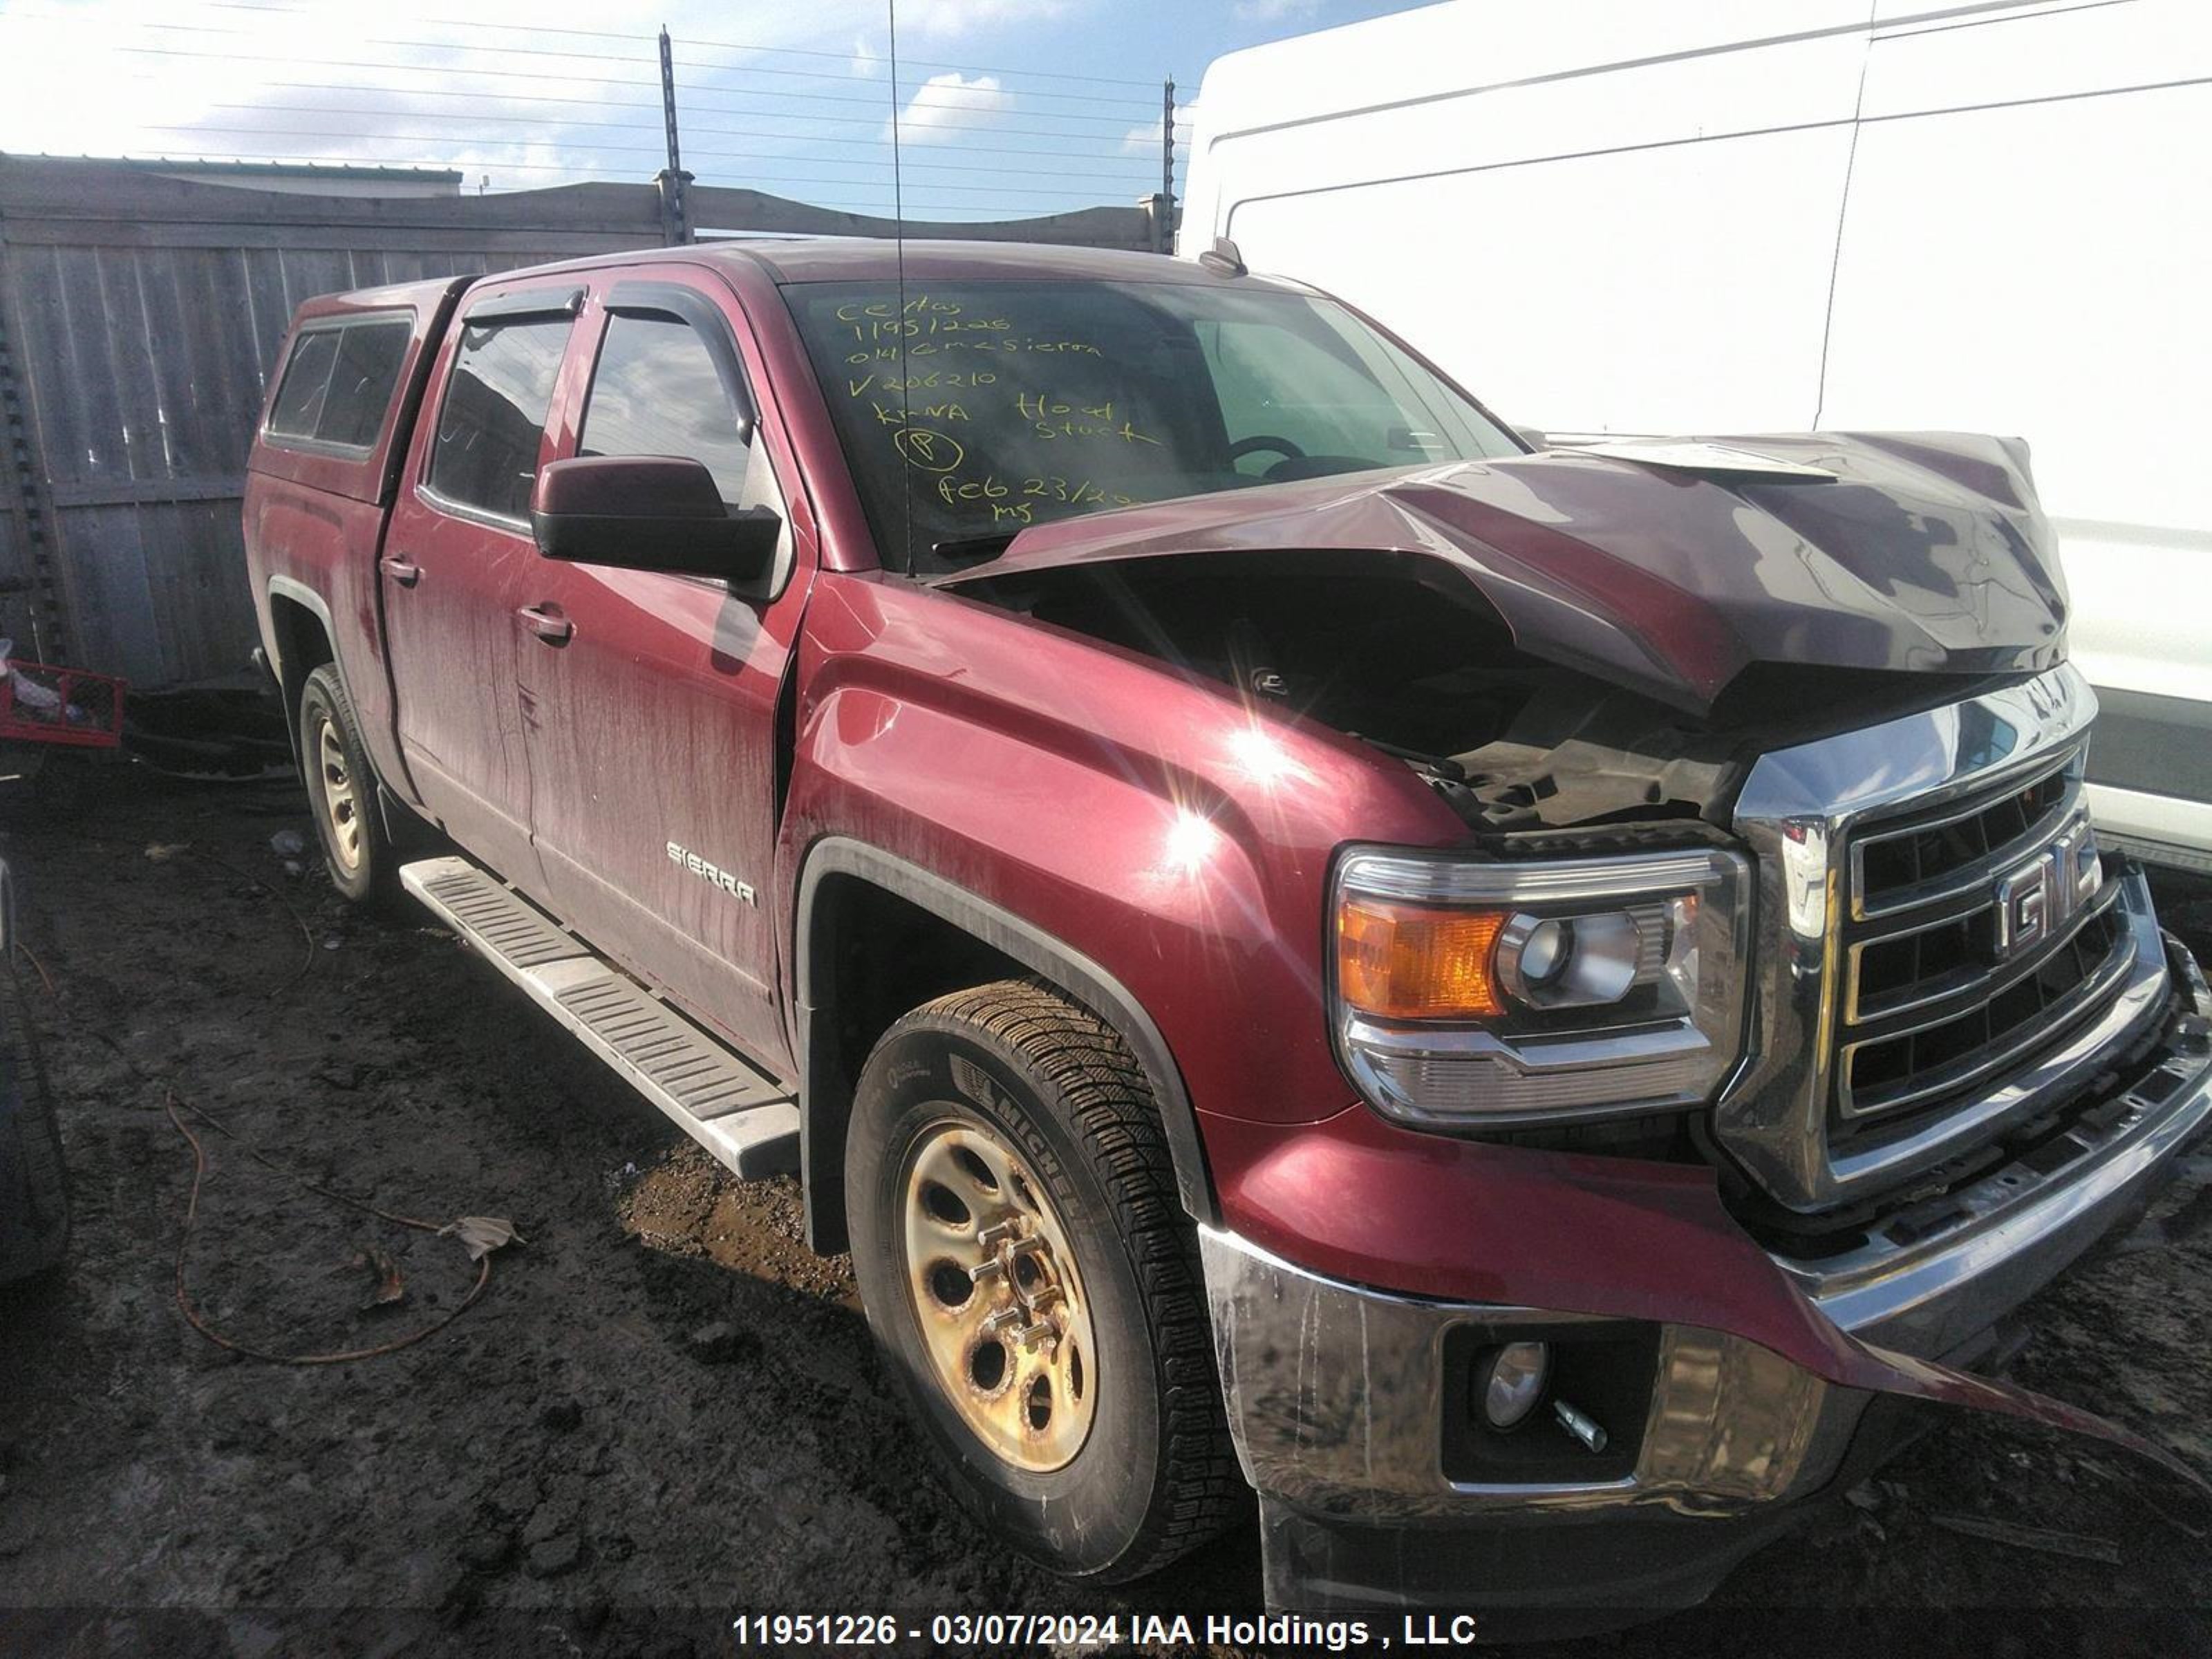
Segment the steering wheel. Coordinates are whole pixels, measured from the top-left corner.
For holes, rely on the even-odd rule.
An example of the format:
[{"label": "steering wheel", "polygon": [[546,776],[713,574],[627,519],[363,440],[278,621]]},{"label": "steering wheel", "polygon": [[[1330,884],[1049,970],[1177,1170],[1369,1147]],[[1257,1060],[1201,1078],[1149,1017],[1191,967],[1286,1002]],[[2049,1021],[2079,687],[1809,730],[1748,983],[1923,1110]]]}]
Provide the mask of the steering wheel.
[{"label": "steering wheel", "polygon": [[1278,453],[1285,459],[1304,459],[1306,452],[1284,437],[1267,434],[1256,434],[1232,443],[1227,453],[1231,465],[1249,454],[1268,451]]}]

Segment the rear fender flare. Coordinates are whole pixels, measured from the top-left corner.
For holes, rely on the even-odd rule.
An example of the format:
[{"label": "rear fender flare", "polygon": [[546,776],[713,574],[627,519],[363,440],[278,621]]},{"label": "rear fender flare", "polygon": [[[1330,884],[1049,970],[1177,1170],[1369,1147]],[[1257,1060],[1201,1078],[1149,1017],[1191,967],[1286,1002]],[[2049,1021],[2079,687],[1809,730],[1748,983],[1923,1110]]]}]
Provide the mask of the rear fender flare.
[{"label": "rear fender flare", "polygon": [[[352,699],[352,688],[337,650],[337,635],[328,605],[320,593],[295,578],[276,574],[268,579],[267,588],[271,601],[281,599],[301,606],[314,617],[319,623],[331,650],[331,660],[349,702]],[[281,631],[272,629],[268,643],[271,665],[281,693],[289,703],[306,678],[305,672],[295,673],[296,665],[284,659]],[[295,762],[300,758],[295,710],[288,705],[285,713]]]},{"label": "rear fender flare", "polygon": [[[318,620],[331,650],[330,660],[349,704],[358,710],[360,707],[337,648],[337,635],[328,605],[320,593],[293,577],[276,574],[268,579],[267,590],[271,601],[279,599],[298,605]],[[273,628],[265,646],[270,653],[270,665],[284,701],[287,733],[295,763],[303,766],[296,709],[291,703],[298,688],[293,682],[294,665],[283,659],[280,637]],[[380,775],[375,781],[378,805],[386,835],[397,841],[409,815]],[[296,678],[301,685],[307,675],[302,673]]]}]

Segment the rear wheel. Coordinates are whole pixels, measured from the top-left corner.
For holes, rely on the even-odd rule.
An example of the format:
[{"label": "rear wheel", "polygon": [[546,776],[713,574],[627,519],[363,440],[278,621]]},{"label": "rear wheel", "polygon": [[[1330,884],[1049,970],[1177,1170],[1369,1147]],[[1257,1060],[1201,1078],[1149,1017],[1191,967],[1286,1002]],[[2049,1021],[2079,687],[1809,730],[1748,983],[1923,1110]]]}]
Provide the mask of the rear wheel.
[{"label": "rear wheel", "polygon": [[952,994],[905,1016],[878,1042],[860,1079],[848,1145],[847,1178],[854,1261],[871,1324],[918,1417],[948,1485],[1005,1540],[1066,1573],[1119,1582],[1158,1569],[1212,1534],[1241,1510],[1245,1495],[1222,1417],[1191,1232],[1179,1206],[1158,1116],[1140,1068],[1112,1028],[1048,987],[1012,980]]},{"label": "rear wheel", "polygon": [[357,720],[334,666],[325,664],[309,674],[302,689],[298,712],[301,757],[318,836],[333,884],[350,902],[363,902],[387,895],[396,881],[396,858],[378,809],[374,776],[361,738]]}]

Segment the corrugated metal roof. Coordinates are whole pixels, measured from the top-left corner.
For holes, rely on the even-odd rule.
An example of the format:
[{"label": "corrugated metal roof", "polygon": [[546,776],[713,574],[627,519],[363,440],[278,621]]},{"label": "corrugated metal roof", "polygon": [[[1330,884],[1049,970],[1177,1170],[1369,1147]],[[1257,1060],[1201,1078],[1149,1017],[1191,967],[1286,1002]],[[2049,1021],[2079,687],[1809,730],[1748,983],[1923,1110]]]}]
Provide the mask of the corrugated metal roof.
[{"label": "corrugated metal roof", "polygon": [[420,183],[460,183],[465,176],[461,170],[372,164],[295,163],[190,157],[130,158],[51,155],[0,151],[0,158],[27,160],[99,161],[104,164],[156,173],[172,173],[181,170],[240,175],[313,179],[317,178],[404,181]]}]

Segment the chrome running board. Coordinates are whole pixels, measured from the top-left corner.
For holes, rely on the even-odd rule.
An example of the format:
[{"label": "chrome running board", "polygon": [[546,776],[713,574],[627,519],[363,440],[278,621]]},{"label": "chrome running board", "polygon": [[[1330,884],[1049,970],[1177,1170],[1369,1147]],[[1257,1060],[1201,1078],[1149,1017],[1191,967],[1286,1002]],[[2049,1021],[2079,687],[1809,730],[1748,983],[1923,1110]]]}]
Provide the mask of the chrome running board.
[{"label": "chrome running board", "polygon": [[654,1105],[738,1176],[749,1179],[793,1171],[798,1167],[799,1117],[790,1090],[623,973],[488,871],[462,858],[448,856],[409,863],[398,873],[405,889]]}]

